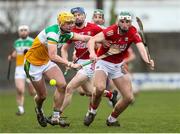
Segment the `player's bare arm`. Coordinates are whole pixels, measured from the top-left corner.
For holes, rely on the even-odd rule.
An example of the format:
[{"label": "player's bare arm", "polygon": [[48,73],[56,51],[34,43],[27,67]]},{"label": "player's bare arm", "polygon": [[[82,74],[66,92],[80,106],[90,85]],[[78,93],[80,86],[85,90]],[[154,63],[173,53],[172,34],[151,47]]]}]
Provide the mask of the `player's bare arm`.
[{"label": "player's bare arm", "polygon": [[144,61],[149,67],[151,70],[154,70],[154,62],[151,58],[149,61],[148,55],[143,43],[141,42],[137,43],[136,45],[141,56]]},{"label": "player's bare arm", "polygon": [[82,35],[75,33],[74,34],[74,35],[72,39],[74,40],[78,40],[88,42],[91,37],[91,36],[86,35]]},{"label": "player's bare arm", "polygon": [[58,55],[57,54],[57,45],[53,44],[54,45],[48,45],[48,53],[51,60],[55,62],[65,64],[67,66],[69,66],[69,64],[68,60],[63,59],[63,58]]},{"label": "player's bare arm", "polygon": [[64,60],[68,60],[68,51],[70,44],[66,43],[62,46],[61,51],[61,56]]},{"label": "player's bare arm", "polygon": [[12,59],[16,58],[17,53],[16,50],[13,50],[12,53],[9,54],[8,59],[8,60],[12,60]]},{"label": "player's bare arm", "polygon": [[88,49],[90,53],[90,59],[94,60],[97,59],[97,55],[95,53],[95,48],[97,44],[104,41],[105,39],[103,32],[101,32],[99,33],[93,37],[91,37],[87,44]]},{"label": "player's bare arm", "polygon": [[[69,49],[70,45],[69,43],[66,43],[62,46],[62,48],[61,48],[61,56],[65,61],[68,61],[68,49]],[[69,62],[69,66],[67,66],[66,68],[69,69],[71,68],[69,66],[73,66],[72,64],[74,64],[72,62]],[[71,64],[71,65],[70,65]]]}]

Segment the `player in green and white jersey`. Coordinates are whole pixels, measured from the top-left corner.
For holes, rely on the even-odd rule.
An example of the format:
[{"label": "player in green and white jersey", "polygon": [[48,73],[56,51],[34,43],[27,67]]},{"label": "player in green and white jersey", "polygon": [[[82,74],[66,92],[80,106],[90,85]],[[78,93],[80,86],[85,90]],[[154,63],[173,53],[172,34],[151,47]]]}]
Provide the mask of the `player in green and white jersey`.
[{"label": "player in green and white jersey", "polygon": [[23,115],[25,111],[24,110],[24,98],[25,86],[25,82],[29,83],[28,84],[28,90],[31,96],[33,96],[35,95],[35,91],[30,81],[31,80],[26,79],[26,75],[24,69],[24,53],[32,46],[33,38],[29,37],[29,27],[26,25],[20,25],[18,29],[19,37],[14,43],[13,47],[14,49],[12,53],[8,55],[8,60],[16,59],[15,76],[15,85],[17,90],[16,103],[17,101],[18,111],[17,110],[16,115]]},{"label": "player in green and white jersey", "polygon": [[[58,15],[57,20],[57,24],[52,25],[47,27],[40,32],[34,40],[33,45],[28,51],[25,56],[26,58],[25,68],[26,74],[30,77],[33,84],[37,93],[38,94],[34,97],[35,103],[35,110],[38,122],[42,127],[46,127],[48,122],[49,123],[55,125],[59,125],[63,127],[70,125],[66,123],[60,116],[60,112],[59,108],[60,108],[63,102],[65,93],[66,85],[66,81],[61,70],[58,66],[57,64],[61,64],[71,68],[79,68],[80,66],[79,64],[75,64],[71,62],[70,63],[67,59],[63,59],[57,52],[57,47],[62,45],[69,40],[78,40],[85,41],[87,42],[90,38],[90,36],[86,35],[82,35],[75,33],[71,31],[74,26],[74,15],[69,12],[60,12]],[[45,83],[45,79],[55,79],[56,81],[56,86],[55,84],[56,89],[54,95],[53,112],[52,116],[53,117],[48,120],[47,120],[43,111],[43,104],[47,96],[47,89]]]}]

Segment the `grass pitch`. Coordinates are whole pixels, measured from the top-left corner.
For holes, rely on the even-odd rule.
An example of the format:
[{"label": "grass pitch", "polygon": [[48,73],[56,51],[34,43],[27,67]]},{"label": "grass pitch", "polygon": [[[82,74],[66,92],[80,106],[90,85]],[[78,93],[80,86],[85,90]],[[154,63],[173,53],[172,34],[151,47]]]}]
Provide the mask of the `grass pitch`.
[{"label": "grass pitch", "polygon": [[[71,133],[127,133],[125,132],[132,133],[150,133],[180,133],[180,91],[143,91],[137,96],[136,101],[133,105],[129,106],[123,114],[118,118],[122,126],[114,128],[106,126],[105,122],[112,109],[108,104],[107,99],[103,99],[101,105],[98,109],[97,115],[94,121],[91,126],[87,127],[83,125],[83,118],[87,111],[88,103],[88,98],[77,94],[74,94],[72,104],[68,107],[64,113],[64,116],[68,116],[67,120],[71,122],[70,128],[62,128],[58,126],[52,126],[48,125],[46,128],[42,128],[37,122],[34,110],[34,105],[33,98],[26,94],[25,101],[25,114],[22,116],[16,116],[15,113],[17,109],[15,98],[15,90],[10,90],[4,91],[0,90],[0,133],[9,133],[13,132],[18,133]],[[44,111],[46,115],[50,115],[52,111],[52,91],[49,91],[49,95],[44,104]]]}]

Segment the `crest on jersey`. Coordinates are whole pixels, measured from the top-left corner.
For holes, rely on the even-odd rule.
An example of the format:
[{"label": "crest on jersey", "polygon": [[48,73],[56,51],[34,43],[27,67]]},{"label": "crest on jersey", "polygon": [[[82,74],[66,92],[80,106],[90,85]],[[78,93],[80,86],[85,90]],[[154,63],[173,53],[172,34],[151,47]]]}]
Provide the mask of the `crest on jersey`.
[{"label": "crest on jersey", "polygon": [[125,37],[125,41],[128,41],[128,37]]},{"label": "crest on jersey", "polygon": [[113,30],[111,30],[107,32],[106,35],[108,36],[112,36],[114,34]]}]

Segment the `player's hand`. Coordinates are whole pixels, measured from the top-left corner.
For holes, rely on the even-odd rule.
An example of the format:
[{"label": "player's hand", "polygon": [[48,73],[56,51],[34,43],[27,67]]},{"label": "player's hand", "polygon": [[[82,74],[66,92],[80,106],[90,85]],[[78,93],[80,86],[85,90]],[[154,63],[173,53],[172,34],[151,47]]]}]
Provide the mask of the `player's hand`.
[{"label": "player's hand", "polygon": [[148,64],[149,68],[152,70],[154,70],[154,65],[155,67],[154,62],[154,60],[152,59],[151,58]]},{"label": "player's hand", "polygon": [[68,64],[67,62],[66,68],[71,68],[71,67],[73,63],[68,61]]},{"label": "player's hand", "polygon": [[97,55],[94,53],[90,53],[90,55],[89,56],[91,61],[96,62],[98,59]]},{"label": "player's hand", "polygon": [[69,70],[71,68],[67,66],[66,65],[65,70]]},{"label": "player's hand", "polygon": [[73,64],[72,63],[71,68],[78,69],[82,68],[81,64]]},{"label": "player's hand", "polygon": [[10,54],[8,57],[8,61],[12,60],[12,56]]},{"label": "player's hand", "polygon": [[72,60],[75,61],[77,59],[76,55],[73,54]]}]

